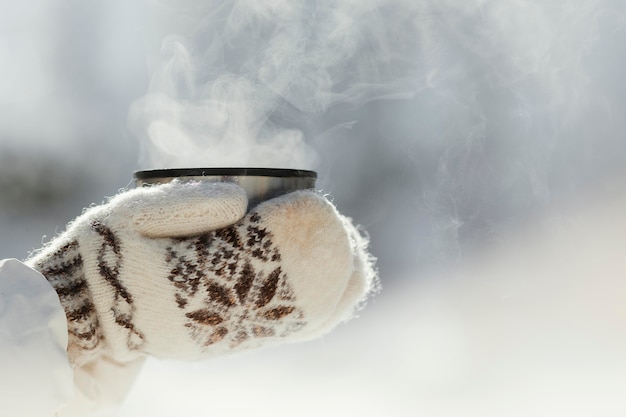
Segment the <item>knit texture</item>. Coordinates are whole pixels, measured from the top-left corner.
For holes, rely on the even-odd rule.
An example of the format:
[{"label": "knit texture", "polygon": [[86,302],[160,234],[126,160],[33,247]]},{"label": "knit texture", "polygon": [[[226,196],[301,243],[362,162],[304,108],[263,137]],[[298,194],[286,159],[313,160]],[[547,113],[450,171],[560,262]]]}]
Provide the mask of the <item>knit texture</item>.
[{"label": "knit texture", "polygon": [[104,354],[122,363],[145,355],[191,360],[284,342],[308,339],[327,332],[338,323],[350,317],[376,287],[376,278],[365,240],[348,219],[340,215],[324,197],[309,191],[298,192],[268,201],[246,214],[245,192],[233,184],[173,183],[128,191],[117,196],[104,205],[92,208],[74,221],[65,232],[26,262],[42,273],[56,290],[67,315],[69,331],[69,357],[76,367]]}]

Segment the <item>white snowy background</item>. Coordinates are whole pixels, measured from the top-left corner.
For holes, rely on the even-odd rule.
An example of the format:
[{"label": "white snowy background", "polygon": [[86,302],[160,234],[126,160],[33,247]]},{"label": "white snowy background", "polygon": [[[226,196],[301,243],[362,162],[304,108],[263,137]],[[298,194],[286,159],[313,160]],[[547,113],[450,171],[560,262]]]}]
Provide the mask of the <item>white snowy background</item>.
[{"label": "white snowy background", "polygon": [[[620,0],[413,1],[411,2],[416,30],[405,59],[416,64],[405,87],[410,97],[326,108],[301,127],[318,156],[319,186],[331,194],[339,208],[370,232],[373,252],[378,258],[383,290],[357,318],[320,340],[197,363],[149,361],[119,416],[324,416],[378,415],[441,417],[500,416],[626,416],[626,185],[624,181],[626,154],[626,1]],[[131,184],[133,170],[151,166],[139,159],[144,145],[128,125],[129,108],[153,87],[150,82],[163,38],[186,27],[178,8],[198,2],[36,0],[0,3],[0,257],[23,257],[56,234],[84,208]],[[266,6],[275,12],[292,2],[268,1]],[[387,13],[386,26],[392,29],[401,13]],[[404,11],[406,2],[381,2]],[[240,7],[259,8],[257,2],[238,2]]]}]

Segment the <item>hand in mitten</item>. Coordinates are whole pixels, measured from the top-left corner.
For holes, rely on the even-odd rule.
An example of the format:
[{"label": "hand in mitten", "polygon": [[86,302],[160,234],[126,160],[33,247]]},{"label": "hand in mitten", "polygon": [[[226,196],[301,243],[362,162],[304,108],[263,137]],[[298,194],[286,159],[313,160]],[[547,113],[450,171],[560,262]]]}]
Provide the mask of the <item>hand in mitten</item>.
[{"label": "hand in mitten", "polygon": [[122,363],[147,355],[163,358],[195,359],[282,342],[308,339],[324,333],[349,316],[375,286],[375,279],[365,242],[348,219],[341,216],[325,198],[311,191],[296,192],[265,202],[246,214],[247,201],[243,190],[234,184],[197,182],[173,183],[123,192],[103,205],[89,209],[69,225],[68,229],[26,262],[41,272],[55,289],[66,312],[69,330],[68,353],[73,366],[80,366],[103,354]]}]

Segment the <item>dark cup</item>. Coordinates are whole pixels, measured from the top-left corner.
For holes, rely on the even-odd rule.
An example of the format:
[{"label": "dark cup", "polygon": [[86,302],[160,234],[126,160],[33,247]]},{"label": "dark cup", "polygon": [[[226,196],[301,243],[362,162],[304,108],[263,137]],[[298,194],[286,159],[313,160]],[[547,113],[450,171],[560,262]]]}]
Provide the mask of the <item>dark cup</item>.
[{"label": "dark cup", "polygon": [[164,169],[137,171],[134,176],[136,186],[146,186],[166,183],[176,179],[180,181],[195,181],[228,182],[235,183],[244,189],[248,198],[248,211],[260,203],[275,197],[299,190],[315,189],[317,173],[313,171],[290,169],[256,168],[176,168],[174,169]]}]

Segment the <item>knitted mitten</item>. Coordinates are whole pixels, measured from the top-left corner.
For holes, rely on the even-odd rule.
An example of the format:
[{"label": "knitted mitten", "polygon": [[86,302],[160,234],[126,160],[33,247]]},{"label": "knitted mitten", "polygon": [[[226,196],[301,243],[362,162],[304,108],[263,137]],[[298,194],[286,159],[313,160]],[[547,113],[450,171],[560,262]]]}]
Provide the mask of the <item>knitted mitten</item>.
[{"label": "knitted mitten", "polygon": [[340,215],[326,199],[312,191],[297,192],[265,202],[246,215],[247,201],[243,190],[234,184],[197,182],[191,183],[173,183],[135,189],[120,194],[103,205],[91,208],[71,223],[66,231],[28,259],[27,263],[44,275],[56,291],[66,312],[69,329],[68,353],[73,366],[79,366],[104,354],[120,362],[127,362],[144,355],[166,358],[194,359],[281,342],[307,339],[322,334],[350,316],[375,285],[375,277],[364,240],[348,220]]}]

